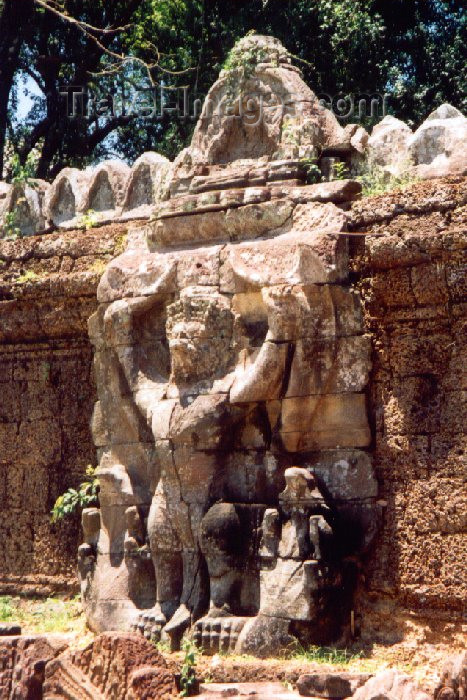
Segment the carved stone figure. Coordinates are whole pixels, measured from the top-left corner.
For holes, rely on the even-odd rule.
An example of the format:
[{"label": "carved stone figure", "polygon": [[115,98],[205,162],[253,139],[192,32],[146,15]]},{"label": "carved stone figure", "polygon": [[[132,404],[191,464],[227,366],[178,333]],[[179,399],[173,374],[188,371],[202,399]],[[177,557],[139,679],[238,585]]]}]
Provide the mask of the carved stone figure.
[{"label": "carved stone figure", "polygon": [[43,212],[43,202],[47,195],[49,184],[43,180],[36,179],[15,183],[8,187],[2,186],[4,197],[0,197],[0,220],[8,235],[29,236],[47,228]]},{"label": "carved stone figure", "polygon": [[[357,557],[370,543],[378,523],[377,492],[368,451],[371,441],[364,394],[371,366],[369,340],[363,333],[359,297],[349,284],[345,202],[360,191],[356,183],[306,186],[300,148],[319,155],[327,149],[353,149],[334,117],[321,108],[278,42],[266,37],[247,37],[257,48],[258,63],[247,76],[238,68],[222,75],[210,92],[191,145],[174,163],[169,181],[155,198],[159,203],[154,222],[130,232],[128,249],[108,266],[98,288],[99,309],[89,321],[99,398],[93,417],[93,434],[99,451],[100,509],[83,513],[85,544],[79,549],[83,599],[91,627],[98,630],[133,627],[154,638],[169,637],[176,648],[188,628],[206,651],[233,650],[266,654],[290,644],[327,641],[336,636],[347,619]],[[258,92],[253,112],[267,96],[281,105],[249,125],[241,108],[229,112],[229,99],[238,105],[250,89]],[[288,147],[284,128],[295,128],[303,142],[297,151]]]}]

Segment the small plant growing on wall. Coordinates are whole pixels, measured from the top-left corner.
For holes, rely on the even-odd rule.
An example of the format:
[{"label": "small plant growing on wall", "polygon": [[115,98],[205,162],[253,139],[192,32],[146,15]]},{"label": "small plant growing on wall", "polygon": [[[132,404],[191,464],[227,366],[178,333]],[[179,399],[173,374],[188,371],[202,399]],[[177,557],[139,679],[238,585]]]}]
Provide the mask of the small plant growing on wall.
[{"label": "small plant growing on wall", "polygon": [[83,228],[87,231],[95,227],[98,223],[96,214],[93,209],[89,209],[82,216],[80,220],[78,225]]},{"label": "small plant growing on wall", "polygon": [[18,218],[16,210],[14,210],[4,214],[2,224],[5,234],[5,238],[11,240],[16,240],[21,237],[21,230],[18,224]]},{"label": "small plant growing on wall", "polygon": [[88,465],[86,472],[87,479],[81,483],[78,489],[70,488],[58,497],[51,511],[51,521],[55,523],[74,514],[79,509],[98,505],[99,481],[95,474],[97,468]]},{"label": "small plant growing on wall", "polygon": [[304,158],[300,161],[305,171],[307,184],[313,184],[318,183],[322,181],[322,174],[317,162],[317,158]]},{"label": "small plant growing on wall", "polygon": [[[241,42],[238,42],[229,53],[223,65],[223,69],[227,75],[228,95],[231,100],[238,98],[242,91],[244,85],[249,78],[253,75],[258,64],[268,59],[268,53],[263,47],[253,44],[246,49],[237,45]],[[250,32],[246,35],[254,34],[254,32]]]},{"label": "small plant growing on wall", "polygon": [[350,177],[350,173],[345,162],[337,161],[333,166],[333,178],[331,179],[338,180],[342,180],[346,179]]},{"label": "small plant growing on wall", "polygon": [[185,639],[182,644],[182,649],[184,653],[184,658],[180,673],[180,697],[187,697],[195,694],[196,688],[196,668],[198,652],[198,649],[194,643],[189,639]]},{"label": "small plant growing on wall", "polygon": [[15,281],[19,284],[24,284],[24,283],[37,281],[41,277],[37,273],[32,270],[27,270],[27,271],[20,275]]}]

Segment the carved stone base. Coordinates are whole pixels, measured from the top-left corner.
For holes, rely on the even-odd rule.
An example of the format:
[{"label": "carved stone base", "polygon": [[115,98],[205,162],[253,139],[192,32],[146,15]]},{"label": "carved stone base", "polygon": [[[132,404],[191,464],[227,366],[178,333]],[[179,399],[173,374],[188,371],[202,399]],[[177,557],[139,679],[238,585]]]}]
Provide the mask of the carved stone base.
[{"label": "carved stone base", "polygon": [[147,639],[154,642],[157,642],[161,641],[162,630],[166,623],[166,620],[158,614],[154,612],[149,611],[139,615],[136,622],[132,627],[134,631],[139,632]]},{"label": "carved stone base", "polygon": [[222,617],[216,618],[204,617],[196,622],[194,626],[193,636],[193,640],[198,647],[202,649],[205,654],[213,654],[221,652],[235,652],[238,638],[246,623],[252,619],[248,617]]}]

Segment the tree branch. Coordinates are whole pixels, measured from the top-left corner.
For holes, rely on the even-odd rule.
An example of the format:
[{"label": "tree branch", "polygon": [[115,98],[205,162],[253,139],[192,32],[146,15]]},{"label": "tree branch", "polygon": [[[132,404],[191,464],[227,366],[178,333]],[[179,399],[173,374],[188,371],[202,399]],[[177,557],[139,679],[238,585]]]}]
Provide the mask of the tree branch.
[{"label": "tree branch", "polygon": [[77,19],[60,10],[57,4],[54,0],[34,0],[35,4],[49,11],[63,20],[76,27],[105,54],[114,59],[117,63],[115,64],[116,68],[104,72],[92,73],[91,75],[98,76],[116,72],[127,63],[135,63],[144,69],[152,87],[157,87],[158,83],[153,80],[152,73],[156,68],[165,74],[176,75],[181,75],[197,69],[195,68],[190,68],[179,71],[175,71],[164,68],[160,63],[160,53],[156,46],[150,42],[148,44],[157,58],[154,63],[149,63],[138,57],[134,56],[127,56],[118,53],[112,50],[107,46],[97,37],[93,33],[108,35],[113,35],[127,30],[134,25],[128,24],[121,27],[103,29],[99,28]]},{"label": "tree branch", "polygon": [[20,66],[21,70],[32,78],[36,83],[40,89],[45,95],[46,89],[45,85],[41,79],[41,77],[37,74],[27,65],[22,62]]},{"label": "tree branch", "polygon": [[93,133],[89,137],[88,144],[91,152],[99,143],[115,129],[128,123],[137,116],[133,114],[128,115],[119,115],[114,117],[101,127],[95,129]]},{"label": "tree branch", "polygon": [[78,20],[60,9],[57,3],[52,0],[34,0],[35,4],[39,6],[71,24],[76,26],[83,31],[96,32],[102,34],[115,34],[127,30],[133,26],[131,23],[124,26],[111,28],[99,28],[80,20]]}]

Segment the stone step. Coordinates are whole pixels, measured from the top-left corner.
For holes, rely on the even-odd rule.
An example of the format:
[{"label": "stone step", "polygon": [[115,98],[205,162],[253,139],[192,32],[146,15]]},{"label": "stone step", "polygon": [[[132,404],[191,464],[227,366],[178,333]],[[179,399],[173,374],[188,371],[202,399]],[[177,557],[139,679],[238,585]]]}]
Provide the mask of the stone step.
[{"label": "stone step", "polygon": [[21,626],[17,624],[13,623],[2,623],[0,626],[0,636],[16,636],[21,635]]},{"label": "stone step", "polygon": [[360,687],[366,683],[371,678],[371,674],[364,673],[332,672],[332,671],[317,673],[307,673],[299,677],[297,684],[298,690],[301,696],[317,698],[315,697],[327,698],[331,700],[340,700],[351,697],[356,691]]},{"label": "stone step", "polygon": [[202,683],[200,686],[200,695],[197,696],[198,700],[217,700],[221,698],[240,697],[249,697],[253,700],[292,700],[299,697],[298,693],[292,691],[288,691],[282,683],[274,682],[259,682],[257,683],[242,682],[238,683]]}]

